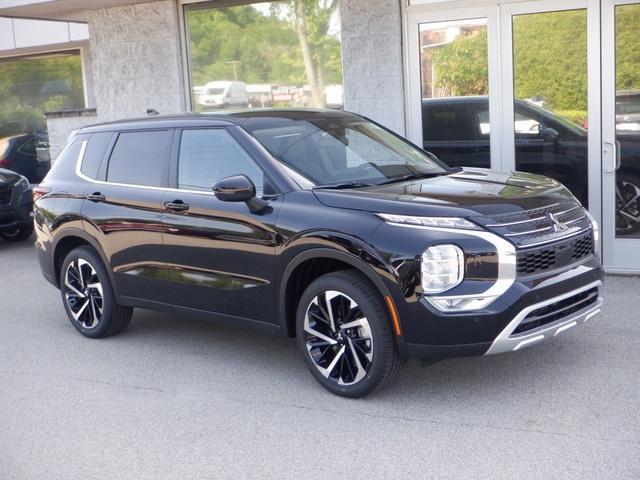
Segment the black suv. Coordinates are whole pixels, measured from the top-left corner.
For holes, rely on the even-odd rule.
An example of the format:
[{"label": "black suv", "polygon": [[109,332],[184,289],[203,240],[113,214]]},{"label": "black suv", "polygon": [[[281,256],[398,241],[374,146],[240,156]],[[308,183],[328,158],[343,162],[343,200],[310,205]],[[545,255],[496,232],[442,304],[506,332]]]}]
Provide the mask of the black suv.
[{"label": "black suv", "polygon": [[30,216],[32,211],[33,202],[31,185],[26,178],[14,172],[0,168],[0,237],[9,242],[15,242],[27,240],[32,234],[34,229],[32,220]]},{"label": "black suv", "polygon": [[161,116],[82,128],[73,136],[41,186],[42,195],[35,204],[36,243],[43,275],[61,291],[64,307],[74,327],[85,336],[97,338],[120,333],[130,322],[133,306],[198,316],[252,326],[296,339],[313,376],[328,390],[344,396],[359,397],[396,378],[406,358],[492,354],[518,350],[563,332],[598,313],[602,300],[602,269],[596,256],[598,231],[595,223],[573,195],[557,181],[531,174],[494,172],[481,169],[453,169],[377,124],[355,114],[317,110],[266,110],[221,114]]}]

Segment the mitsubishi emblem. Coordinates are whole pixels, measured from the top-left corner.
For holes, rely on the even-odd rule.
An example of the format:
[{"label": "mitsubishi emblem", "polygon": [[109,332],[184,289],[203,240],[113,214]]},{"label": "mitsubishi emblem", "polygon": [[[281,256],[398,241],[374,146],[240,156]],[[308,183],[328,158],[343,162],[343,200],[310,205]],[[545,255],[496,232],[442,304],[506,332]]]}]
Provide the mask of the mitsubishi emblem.
[{"label": "mitsubishi emblem", "polygon": [[553,213],[549,212],[547,216],[549,220],[552,224],[553,231],[556,232],[563,232],[569,229],[569,227],[564,223],[560,222],[557,218]]}]

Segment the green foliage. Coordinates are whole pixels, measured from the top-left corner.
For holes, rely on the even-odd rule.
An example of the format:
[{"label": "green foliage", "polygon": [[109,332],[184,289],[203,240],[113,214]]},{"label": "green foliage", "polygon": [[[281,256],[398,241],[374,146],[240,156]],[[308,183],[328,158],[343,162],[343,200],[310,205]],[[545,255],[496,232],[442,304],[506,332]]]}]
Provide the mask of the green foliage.
[{"label": "green foliage", "polygon": [[43,112],[66,108],[82,108],[84,101],[81,61],[78,54],[72,55],[54,55],[45,57],[12,59],[0,62],[0,137],[38,129],[47,129]]},{"label": "green foliage", "polygon": [[515,94],[517,98],[529,98],[538,97],[544,100],[549,108],[559,110],[587,110],[587,14],[585,9],[515,16],[513,21]]},{"label": "green foliage", "polygon": [[629,5],[616,6],[616,87],[619,90],[634,89],[640,89],[640,49],[638,45],[638,29],[640,26],[640,4],[633,4]]},{"label": "green foliage", "polygon": [[[214,80],[234,80],[234,66],[236,78],[247,83],[302,84],[307,82],[298,36],[293,26],[293,0],[265,4],[259,9],[246,5],[218,8],[192,9],[187,13],[193,81],[193,85],[202,85]],[[330,17],[336,7],[308,0],[301,0],[308,30],[308,39],[315,52],[322,60],[324,78],[327,83],[342,83],[341,48],[338,39],[327,33]]]},{"label": "green foliage", "polygon": [[488,95],[487,31],[483,29],[468,37],[461,37],[446,45],[436,49],[433,55],[433,60],[436,77],[436,85],[446,96]]}]

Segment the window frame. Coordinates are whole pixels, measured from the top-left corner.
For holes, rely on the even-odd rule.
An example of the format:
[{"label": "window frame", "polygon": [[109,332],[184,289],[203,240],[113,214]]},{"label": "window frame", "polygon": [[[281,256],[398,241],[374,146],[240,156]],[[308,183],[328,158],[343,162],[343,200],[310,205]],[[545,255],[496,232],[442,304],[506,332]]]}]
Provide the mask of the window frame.
[{"label": "window frame", "polygon": [[[237,145],[250,159],[262,173],[265,181],[269,182],[273,188],[274,193],[267,195],[263,194],[260,198],[271,199],[282,195],[283,191],[279,183],[269,171],[258,156],[254,154],[243,144],[243,140],[236,135],[233,128],[226,126],[182,126],[174,129],[173,141],[171,151],[168,188],[181,192],[196,194],[216,196],[213,191],[206,191],[180,188],[178,182],[180,154],[180,150],[182,139],[182,132],[190,130],[225,130],[229,136]],[[242,172],[237,173],[242,175]]]}]

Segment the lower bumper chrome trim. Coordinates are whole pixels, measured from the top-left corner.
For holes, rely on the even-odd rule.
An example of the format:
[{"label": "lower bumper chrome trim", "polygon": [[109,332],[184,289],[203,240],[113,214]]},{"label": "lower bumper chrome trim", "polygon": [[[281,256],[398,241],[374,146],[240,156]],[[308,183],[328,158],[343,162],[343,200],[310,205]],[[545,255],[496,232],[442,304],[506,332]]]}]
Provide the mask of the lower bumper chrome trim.
[{"label": "lower bumper chrome trim", "polygon": [[[603,302],[602,293],[602,281],[596,281],[580,288],[532,305],[522,310],[503,330],[496,338],[487,351],[486,355],[516,351],[555,336],[585,322],[600,312],[600,308]],[[579,311],[553,322],[532,330],[517,334],[511,335],[530,312],[590,290],[595,287],[598,289],[598,297],[595,302]]]}]

